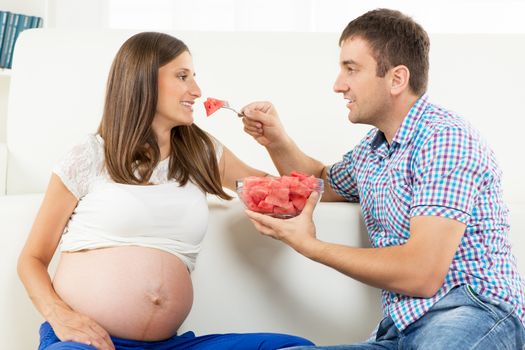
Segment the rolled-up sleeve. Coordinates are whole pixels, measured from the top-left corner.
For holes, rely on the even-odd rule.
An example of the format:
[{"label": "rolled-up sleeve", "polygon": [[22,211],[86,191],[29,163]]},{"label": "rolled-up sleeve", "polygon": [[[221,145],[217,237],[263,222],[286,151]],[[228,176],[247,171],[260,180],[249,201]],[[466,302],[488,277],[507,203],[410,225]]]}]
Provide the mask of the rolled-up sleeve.
[{"label": "rolled-up sleeve", "polygon": [[413,199],[411,205],[410,216],[439,216],[453,219],[467,224],[474,208],[475,200],[478,195],[480,186],[483,180],[487,163],[481,155],[479,143],[463,130],[459,128],[449,127],[439,131],[428,140],[418,153],[418,159],[415,163],[414,176]]},{"label": "rolled-up sleeve", "polygon": [[330,185],[335,192],[346,199],[351,202],[359,202],[359,196],[357,182],[356,182],[354,170],[355,166],[354,151],[352,150],[345,154],[342,161],[336,163],[328,167],[327,176]]}]

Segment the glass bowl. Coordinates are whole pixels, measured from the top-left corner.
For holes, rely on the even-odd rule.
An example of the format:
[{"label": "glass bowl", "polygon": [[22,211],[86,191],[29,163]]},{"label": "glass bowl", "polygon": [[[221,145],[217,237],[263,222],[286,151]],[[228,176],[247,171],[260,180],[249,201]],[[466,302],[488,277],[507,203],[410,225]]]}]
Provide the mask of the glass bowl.
[{"label": "glass bowl", "polygon": [[260,213],[283,219],[294,217],[300,214],[303,209],[306,202],[312,191],[318,191],[320,199],[324,189],[324,182],[322,179],[295,172],[291,172],[290,176],[274,177],[268,176],[262,177],[250,176],[236,181],[236,190],[240,199],[247,209]]}]

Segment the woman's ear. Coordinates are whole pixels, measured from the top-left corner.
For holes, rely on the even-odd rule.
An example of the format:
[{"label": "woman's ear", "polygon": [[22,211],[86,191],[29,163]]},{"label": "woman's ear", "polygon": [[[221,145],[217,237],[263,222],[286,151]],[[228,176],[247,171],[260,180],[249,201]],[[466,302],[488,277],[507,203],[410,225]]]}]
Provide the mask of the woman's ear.
[{"label": "woman's ear", "polygon": [[394,95],[398,95],[405,91],[409,86],[410,71],[405,65],[399,65],[391,69],[391,93]]}]

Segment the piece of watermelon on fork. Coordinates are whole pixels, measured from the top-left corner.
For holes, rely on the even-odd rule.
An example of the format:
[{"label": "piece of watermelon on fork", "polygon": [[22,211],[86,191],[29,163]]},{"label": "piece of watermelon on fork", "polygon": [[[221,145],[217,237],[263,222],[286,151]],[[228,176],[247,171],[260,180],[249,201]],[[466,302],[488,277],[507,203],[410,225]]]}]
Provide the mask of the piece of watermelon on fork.
[{"label": "piece of watermelon on fork", "polygon": [[207,116],[209,116],[225,105],[225,101],[217,99],[209,97],[208,97],[206,101],[205,100],[204,105],[206,112]]}]

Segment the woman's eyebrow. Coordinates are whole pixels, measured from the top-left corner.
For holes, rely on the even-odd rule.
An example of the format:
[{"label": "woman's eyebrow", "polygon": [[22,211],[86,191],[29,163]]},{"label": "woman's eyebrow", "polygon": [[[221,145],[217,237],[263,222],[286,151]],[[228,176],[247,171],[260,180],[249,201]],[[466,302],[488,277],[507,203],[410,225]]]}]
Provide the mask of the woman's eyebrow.
[{"label": "woman's eyebrow", "polygon": [[188,68],[181,67],[176,69],[178,72],[182,72],[190,74],[191,72],[194,77],[196,74],[196,73],[192,71],[192,70]]}]

